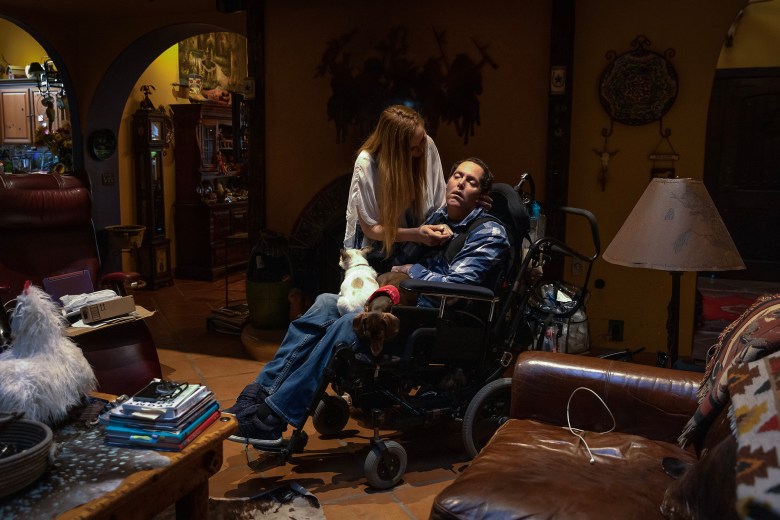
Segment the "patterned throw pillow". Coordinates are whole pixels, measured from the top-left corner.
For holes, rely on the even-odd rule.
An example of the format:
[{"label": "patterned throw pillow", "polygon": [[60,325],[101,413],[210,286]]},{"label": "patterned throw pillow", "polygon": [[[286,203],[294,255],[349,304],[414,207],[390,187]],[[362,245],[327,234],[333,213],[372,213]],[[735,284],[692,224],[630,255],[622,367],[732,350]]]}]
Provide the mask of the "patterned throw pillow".
[{"label": "patterned throw pillow", "polygon": [[694,439],[703,437],[706,433],[707,429],[718,414],[729,403],[728,384],[728,368],[756,360],[780,349],[780,294],[761,297],[736,320],[722,332],[711,354],[704,378],[698,392],[699,406],[677,440],[683,448]]},{"label": "patterned throw pillow", "polygon": [[780,353],[776,353],[754,362],[744,364],[729,370],[729,390],[731,397],[730,418],[737,440],[736,469],[736,488],[737,510],[742,518],[780,518],[780,418]]}]

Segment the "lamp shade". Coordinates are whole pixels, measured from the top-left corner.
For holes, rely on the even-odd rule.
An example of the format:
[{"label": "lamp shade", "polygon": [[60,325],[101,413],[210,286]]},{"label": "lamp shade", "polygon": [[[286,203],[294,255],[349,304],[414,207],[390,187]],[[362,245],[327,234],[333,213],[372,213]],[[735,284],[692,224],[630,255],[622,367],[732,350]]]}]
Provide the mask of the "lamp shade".
[{"label": "lamp shade", "polygon": [[28,79],[34,79],[38,82],[40,79],[45,73],[43,66],[38,62],[33,62],[25,67],[25,73]]},{"label": "lamp shade", "polygon": [[699,180],[654,178],[649,185],[616,235],[603,254],[603,258],[611,263],[626,266],[671,271],[720,271],[745,269],[745,265],[703,183]]}]

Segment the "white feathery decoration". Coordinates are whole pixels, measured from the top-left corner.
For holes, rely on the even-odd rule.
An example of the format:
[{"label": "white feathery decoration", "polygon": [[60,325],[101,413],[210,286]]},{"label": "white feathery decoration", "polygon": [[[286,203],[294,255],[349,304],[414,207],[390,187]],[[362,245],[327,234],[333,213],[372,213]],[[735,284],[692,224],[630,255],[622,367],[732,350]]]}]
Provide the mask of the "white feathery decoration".
[{"label": "white feathery decoration", "polygon": [[28,283],[20,296],[11,317],[11,347],[0,355],[0,412],[23,411],[27,419],[39,421],[54,426],[66,417],[69,409],[79,404],[85,395],[97,387],[94,373],[79,347],[64,334],[65,322],[51,298],[44,291]]}]

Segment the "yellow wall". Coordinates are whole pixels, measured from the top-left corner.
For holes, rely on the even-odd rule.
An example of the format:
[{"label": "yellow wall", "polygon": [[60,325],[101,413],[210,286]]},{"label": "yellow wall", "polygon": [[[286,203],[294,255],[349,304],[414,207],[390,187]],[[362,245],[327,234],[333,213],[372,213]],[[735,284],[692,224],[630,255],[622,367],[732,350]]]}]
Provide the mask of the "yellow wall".
[{"label": "yellow wall", "polygon": [[0,17],[0,63],[23,67],[33,62],[41,62],[42,58],[46,53],[42,46],[28,33],[18,26]]},{"label": "yellow wall", "polygon": [[717,64],[717,68],[734,68],[777,67],[780,63],[780,17],[780,2],[773,1],[751,4],[746,6],[741,17],[735,24],[733,43],[731,47],[723,47]]},{"label": "yellow wall", "polygon": [[[599,220],[603,248],[609,244],[649,182],[652,163],[648,157],[660,141],[659,126],[655,124],[633,127],[616,123],[608,144],[608,149],[620,151],[610,161],[606,191],[601,191],[597,181],[600,165],[599,157],[592,150],[602,148],[601,128],[609,127],[610,120],[598,101],[598,84],[602,71],[608,63],[605,55],[610,49],[620,54],[631,50],[630,42],[641,33],[653,43],[649,49],[662,54],[671,47],[676,53],[672,60],[679,78],[679,91],[675,104],[663,119],[663,126],[672,130],[670,140],[681,159],[675,163],[677,176],[702,179],[707,115],[712,82],[723,36],[742,3],[736,0],[716,3],[678,2],[671,0],[643,0],[631,2],[631,14],[627,14],[623,0],[602,0],[598,2],[577,2],[573,132],[576,136],[572,143],[571,160],[570,205],[589,208]],[[592,297],[588,305],[592,340],[595,345],[608,345],[607,324],[610,319],[623,320],[625,324],[624,342],[610,346],[646,347],[650,351],[666,350],[666,304],[671,295],[671,277],[666,272],[617,266],[598,259],[594,270],[595,278],[605,281],[604,289],[592,289]],[[680,354],[690,353],[692,334],[695,274],[683,275],[682,288]],[[572,243],[586,244],[582,234],[569,233]],[[702,9],[707,10],[706,23],[702,23]]]},{"label": "yellow wall", "polygon": [[337,144],[334,124],[327,120],[326,103],[331,93],[330,76],[315,79],[315,69],[320,63],[328,41],[355,29],[359,29],[348,48],[353,65],[362,65],[366,58],[376,56],[375,46],[396,26],[408,27],[408,58],[418,65],[439,54],[432,29],[446,30],[446,51],[450,62],[457,53],[465,53],[477,62],[481,57],[471,39],[489,47],[488,54],[499,67],[482,66],[483,94],[479,97],[481,122],[467,145],[457,136],[453,126],[441,125],[436,140],[445,168],[461,157],[478,156],[484,159],[502,182],[514,182],[525,171],[531,172],[543,190],[547,119],[550,1],[513,1],[501,0],[438,2],[398,0],[388,9],[384,3],[353,1],[335,3],[274,1],[266,2],[266,94],[267,202],[266,212],[268,227],[282,233],[290,233],[300,211],[315,194],[332,180],[351,171],[359,141],[354,134],[345,143]]},{"label": "yellow wall", "polygon": [[[150,64],[141,75],[131,91],[131,95],[126,101],[118,137],[120,200],[121,223],[136,223],[134,159],[132,144],[132,115],[137,111],[144,96],[140,90],[142,85],[152,85],[156,88],[149,97],[157,108],[161,105],[167,107],[173,103],[179,103],[183,101],[175,98],[172,91],[172,84],[179,83],[178,72],[178,45],[173,45]],[[169,147],[164,156],[163,167],[166,237],[175,240],[175,233],[173,221],[173,204],[175,200],[175,162],[173,156],[173,147]],[[127,254],[123,260],[123,265],[128,269],[133,269],[134,264]],[[171,265],[175,265],[175,247],[171,247]]]}]

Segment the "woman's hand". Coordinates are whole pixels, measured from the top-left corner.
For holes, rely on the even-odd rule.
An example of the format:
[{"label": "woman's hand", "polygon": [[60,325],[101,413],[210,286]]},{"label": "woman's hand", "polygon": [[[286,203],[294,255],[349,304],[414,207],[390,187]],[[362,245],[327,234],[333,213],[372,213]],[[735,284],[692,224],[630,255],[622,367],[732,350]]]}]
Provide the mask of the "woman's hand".
[{"label": "woman's hand", "polygon": [[399,272],[403,273],[408,274],[409,271],[413,264],[406,264],[402,265],[398,265],[394,266],[391,268],[391,272]]},{"label": "woman's hand", "polygon": [[478,205],[485,209],[485,211],[490,211],[492,207],[492,204],[493,200],[490,196],[489,193],[483,193],[478,201]]},{"label": "woman's hand", "polygon": [[428,246],[438,246],[443,244],[452,238],[453,233],[449,226],[445,224],[438,224],[434,225],[428,224],[424,224],[419,227],[420,236],[422,237],[421,243],[422,243]]}]

